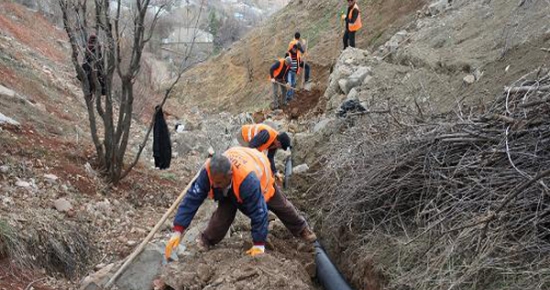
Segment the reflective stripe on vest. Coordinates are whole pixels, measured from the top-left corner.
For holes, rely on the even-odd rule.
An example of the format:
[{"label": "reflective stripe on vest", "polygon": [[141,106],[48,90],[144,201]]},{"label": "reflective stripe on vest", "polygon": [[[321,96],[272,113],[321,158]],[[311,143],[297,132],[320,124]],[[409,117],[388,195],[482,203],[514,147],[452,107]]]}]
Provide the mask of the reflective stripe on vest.
[{"label": "reflective stripe on vest", "polygon": [[250,142],[259,132],[263,130],[267,130],[269,134],[269,138],[268,141],[257,148],[260,151],[266,151],[270,147],[277,137],[278,133],[275,129],[265,124],[255,124],[253,125],[246,125],[242,126],[241,133],[242,137],[245,142]]},{"label": "reflective stripe on vest", "polygon": [[[275,193],[273,174],[269,165],[269,161],[265,155],[254,149],[242,147],[232,147],[222,154],[229,159],[232,165],[232,184],[233,192],[238,202],[242,203],[240,191],[240,187],[245,178],[250,174],[254,174],[260,182],[261,191],[265,201],[268,202]],[[214,197],[212,186],[212,180],[210,170],[210,160],[206,161],[205,166],[211,186],[209,194],[209,198],[213,199]]]},{"label": "reflective stripe on vest", "polygon": [[348,21],[351,21],[353,13],[353,10],[357,10],[358,12],[358,16],[355,22],[353,23],[348,23],[349,31],[354,32],[359,30],[362,26],[361,18],[361,14],[357,5],[358,4],[354,4],[354,6],[350,11],[348,15]]}]

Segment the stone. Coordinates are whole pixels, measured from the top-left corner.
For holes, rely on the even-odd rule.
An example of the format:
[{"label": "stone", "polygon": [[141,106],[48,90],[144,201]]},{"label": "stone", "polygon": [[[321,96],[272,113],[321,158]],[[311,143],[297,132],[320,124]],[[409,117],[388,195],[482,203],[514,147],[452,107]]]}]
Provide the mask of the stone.
[{"label": "stone", "polygon": [[368,75],[363,79],[363,80],[362,84],[365,85],[369,83],[373,78],[372,76]]},{"label": "stone", "polygon": [[20,180],[18,180],[15,185],[19,187],[28,188],[32,187],[30,186],[32,185],[28,182]]},{"label": "stone", "polygon": [[434,16],[439,14],[443,12],[447,9],[448,5],[448,0],[437,0],[437,1],[429,5],[428,8],[429,15]]},{"label": "stone", "polygon": [[59,198],[54,202],[54,206],[58,212],[67,212],[71,210],[72,208],[72,206],[70,202],[64,198]]},{"label": "stone", "polygon": [[295,167],[294,167],[292,172],[295,174],[301,174],[307,172],[309,170],[309,166],[306,164],[301,164]]},{"label": "stone", "polygon": [[324,129],[332,120],[333,119],[323,119],[316,124],[313,129],[313,132],[316,133]]},{"label": "stone", "polygon": [[7,165],[3,165],[1,166],[0,167],[0,173],[8,173],[10,169],[11,168]]},{"label": "stone", "polygon": [[56,175],[52,174],[44,174],[44,178],[48,180],[49,181],[54,182],[58,180],[58,177]]},{"label": "stone", "polygon": [[12,98],[16,96],[16,93],[12,90],[1,85],[0,86],[0,95],[3,96],[10,97]]},{"label": "stone", "polygon": [[358,92],[356,88],[352,88],[348,94],[346,98],[346,100],[356,100],[358,95]]},{"label": "stone", "polygon": [[484,72],[482,72],[478,69],[476,68],[473,73],[474,76],[476,81],[477,81],[483,76]]},{"label": "stone", "polygon": [[358,67],[356,71],[348,78],[353,79],[357,79],[361,81],[362,82],[366,76],[370,74],[372,70],[372,68],[371,67],[367,67],[361,66],[362,67]]},{"label": "stone", "polygon": [[98,271],[84,278],[80,284],[79,290],[101,290],[103,285],[107,283],[110,277],[111,272],[114,268],[115,264],[113,263],[104,267]]},{"label": "stone", "polygon": [[209,281],[213,274],[209,266],[208,266],[204,264],[200,264],[197,268],[197,274],[200,280],[201,279],[205,283]]},{"label": "stone", "polygon": [[164,255],[164,245],[158,244],[149,244],[145,249],[134,261],[122,275],[117,280],[116,285],[119,289],[134,290],[150,290],[154,280],[160,273],[162,260]]},{"label": "stone", "polygon": [[13,125],[16,126],[20,126],[20,123],[13,119],[4,115],[5,114],[0,113],[0,125],[3,124]]},{"label": "stone", "polygon": [[469,85],[473,84],[476,80],[475,76],[471,74],[468,75],[463,78],[463,82],[468,85]]},{"label": "stone", "polygon": [[4,197],[2,197],[2,204],[5,206],[11,206],[15,205],[13,198],[6,196]]}]

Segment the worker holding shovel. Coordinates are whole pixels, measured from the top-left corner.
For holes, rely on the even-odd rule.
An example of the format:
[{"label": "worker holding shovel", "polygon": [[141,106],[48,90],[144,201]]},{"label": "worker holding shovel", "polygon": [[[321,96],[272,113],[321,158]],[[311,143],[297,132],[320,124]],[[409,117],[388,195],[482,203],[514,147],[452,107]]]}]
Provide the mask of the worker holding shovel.
[{"label": "worker holding shovel", "polygon": [[265,253],[265,243],[268,232],[268,210],[270,210],[278,217],[294,236],[299,237],[308,242],[316,241],[316,236],[310,229],[306,221],[274,183],[274,179],[266,156],[257,150],[243,147],[234,147],[221,154],[215,154],[208,160],[187,192],[178,209],[174,222],[174,231],[165,249],[165,258],[169,258],[173,249],[179,245],[183,233],[190,224],[195,214],[202,203],[208,197],[217,201],[218,205],[209,222],[207,227],[197,238],[198,247],[203,250],[208,250],[223,239],[235,217],[237,209],[251,219],[251,230],[253,245],[246,253],[252,256]]},{"label": "worker holding shovel", "polygon": [[286,77],[290,68],[291,60],[290,56],[283,59],[280,59],[271,66],[269,74],[271,82],[273,87],[274,109],[279,108],[279,98],[278,91],[280,87],[283,100],[283,105],[287,105],[286,98],[288,85],[287,87],[286,82]]}]

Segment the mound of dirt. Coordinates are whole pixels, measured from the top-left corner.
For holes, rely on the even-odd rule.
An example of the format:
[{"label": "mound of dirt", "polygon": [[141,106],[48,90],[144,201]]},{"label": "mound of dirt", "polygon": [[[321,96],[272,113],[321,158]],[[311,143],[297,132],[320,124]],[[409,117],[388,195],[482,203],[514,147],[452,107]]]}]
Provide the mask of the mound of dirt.
[{"label": "mound of dirt", "polygon": [[[287,114],[290,119],[295,119],[308,113],[314,108],[316,107],[322,94],[322,92],[318,89],[313,89],[312,91],[300,90],[296,92],[294,97],[287,106],[283,107],[283,112]],[[317,113],[321,113],[319,110]]]},{"label": "mound of dirt", "polygon": [[314,252],[313,247],[307,245],[291,236],[287,229],[277,220],[271,222],[269,241],[264,255],[253,257],[248,256],[244,253],[252,244],[242,237],[249,235],[246,218],[241,216],[241,220],[234,225],[234,229],[243,229],[234,232],[227,238],[214,248],[206,252],[200,252],[194,251],[194,246],[190,245],[188,256],[180,257],[179,262],[173,262],[163,269],[161,279],[170,289],[263,289],[267,290],[286,289],[304,290],[309,289],[319,289],[312,282],[311,277],[315,275]]}]

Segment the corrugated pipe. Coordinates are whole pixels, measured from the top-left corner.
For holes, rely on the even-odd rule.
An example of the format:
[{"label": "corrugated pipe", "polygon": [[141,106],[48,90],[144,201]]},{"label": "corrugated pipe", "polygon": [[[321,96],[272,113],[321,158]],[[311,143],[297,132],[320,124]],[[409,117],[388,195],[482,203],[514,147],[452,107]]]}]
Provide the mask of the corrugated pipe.
[{"label": "corrugated pipe", "polygon": [[352,290],[345,279],[331,261],[319,242],[317,240],[314,244],[316,253],[315,257],[317,272],[317,277],[319,281],[325,290]]}]

